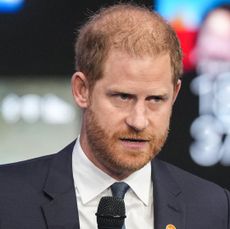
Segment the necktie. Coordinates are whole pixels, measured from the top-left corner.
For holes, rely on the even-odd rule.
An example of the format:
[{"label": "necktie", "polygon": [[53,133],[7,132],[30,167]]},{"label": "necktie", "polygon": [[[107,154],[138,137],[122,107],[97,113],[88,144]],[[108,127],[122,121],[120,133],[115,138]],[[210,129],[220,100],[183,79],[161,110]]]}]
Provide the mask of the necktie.
[{"label": "necktie", "polygon": [[[124,197],[126,193],[129,188],[129,185],[124,182],[115,182],[112,186],[111,184],[111,189],[113,196],[114,197],[115,197],[119,198],[124,199]],[[123,225],[122,229],[125,229],[125,225]]]},{"label": "necktie", "polygon": [[119,198],[124,199],[124,197],[129,187],[128,184],[127,184],[124,182],[115,182],[112,186],[111,184],[111,189],[113,196],[114,197],[115,197]]}]

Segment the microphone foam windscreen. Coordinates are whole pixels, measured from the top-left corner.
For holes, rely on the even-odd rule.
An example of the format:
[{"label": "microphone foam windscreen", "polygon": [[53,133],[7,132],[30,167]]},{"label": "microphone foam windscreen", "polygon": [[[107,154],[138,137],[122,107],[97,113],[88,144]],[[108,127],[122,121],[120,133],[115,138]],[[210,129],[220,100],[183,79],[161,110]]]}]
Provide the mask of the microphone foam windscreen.
[{"label": "microphone foam windscreen", "polygon": [[125,205],[124,200],[119,198],[108,196],[104,197],[102,197],[99,203],[99,204],[96,215],[97,217],[98,229],[107,229],[111,228],[116,229],[121,229],[124,223],[125,215]]}]

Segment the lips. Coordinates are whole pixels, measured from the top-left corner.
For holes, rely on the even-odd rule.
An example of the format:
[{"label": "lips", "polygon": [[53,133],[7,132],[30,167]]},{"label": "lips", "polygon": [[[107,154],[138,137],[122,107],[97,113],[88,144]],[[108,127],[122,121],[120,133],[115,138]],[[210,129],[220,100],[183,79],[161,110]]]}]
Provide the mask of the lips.
[{"label": "lips", "polygon": [[132,138],[120,138],[121,141],[136,142],[148,142],[149,140],[144,139]]},{"label": "lips", "polygon": [[139,152],[139,151],[144,149],[147,145],[149,141],[149,140],[144,139],[140,138],[120,138],[120,140],[123,146],[126,149],[137,151]]}]

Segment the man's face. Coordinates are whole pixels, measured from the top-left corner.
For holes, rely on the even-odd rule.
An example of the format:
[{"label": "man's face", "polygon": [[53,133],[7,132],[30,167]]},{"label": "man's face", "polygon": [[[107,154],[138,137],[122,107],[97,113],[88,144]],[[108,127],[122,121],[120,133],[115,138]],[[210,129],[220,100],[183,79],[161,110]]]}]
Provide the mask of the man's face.
[{"label": "man's face", "polygon": [[81,141],[83,149],[90,160],[97,166],[110,175],[116,178],[123,178],[135,171],[141,168],[146,164],[159,152],[167,137],[172,107],[180,87],[180,82],[175,86],[172,82],[172,73],[169,55],[166,54],[154,57],[147,56],[141,57],[131,57],[127,54],[115,51],[112,51],[105,63],[103,78],[97,81],[93,89],[90,93],[88,107],[85,109],[83,125],[86,129],[82,131]]}]

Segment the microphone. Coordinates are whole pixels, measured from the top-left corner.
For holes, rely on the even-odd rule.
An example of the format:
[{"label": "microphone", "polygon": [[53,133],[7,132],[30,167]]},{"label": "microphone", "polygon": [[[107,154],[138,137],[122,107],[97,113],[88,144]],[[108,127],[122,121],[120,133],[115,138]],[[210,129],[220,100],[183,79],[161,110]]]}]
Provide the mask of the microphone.
[{"label": "microphone", "polygon": [[107,197],[102,197],[99,203],[96,215],[97,217],[97,219],[98,229],[122,229],[123,224],[126,217],[125,212],[125,204],[123,199],[115,197],[109,196],[105,196]]}]

